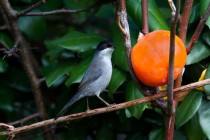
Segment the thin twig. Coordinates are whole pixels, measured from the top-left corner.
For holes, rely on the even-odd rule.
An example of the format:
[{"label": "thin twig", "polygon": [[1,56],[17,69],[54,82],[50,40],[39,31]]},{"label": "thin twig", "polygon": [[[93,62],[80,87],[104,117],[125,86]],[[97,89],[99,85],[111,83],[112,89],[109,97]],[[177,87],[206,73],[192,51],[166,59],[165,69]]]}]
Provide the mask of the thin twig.
[{"label": "thin twig", "polygon": [[[188,25],[190,14],[192,8],[193,2],[195,0],[185,0],[184,8],[183,8],[184,10],[182,14],[179,19],[180,25],[179,36],[185,45],[187,32],[188,26]],[[181,86],[182,80],[182,73],[180,73],[175,81],[174,86],[174,88],[177,88]]]},{"label": "thin twig", "polygon": [[27,121],[31,120],[32,119],[36,118],[40,116],[40,113],[36,113],[20,120],[18,120],[14,122],[9,123],[9,125],[13,125],[13,126],[18,124],[22,124],[21,125]]},{"label": "thin twig", "polygon": [[48,15],[63,14],[73,14],[82,12],[91,11],[89,10],[99,5],[101,5],[101,3],[98,3],[101,1],[97,1],[97,2],[90,6],[86,8],[82,9],[71,10],[65,9],[61,9],[52,11],[44,12],[40,12],[28,13],[22,16],[44,16]]},{"label": "thin twig", "polygon": [[143,0],[141,1],[142,5],[142,33],[145,35],[149,33],[148,18],[148,0]]},{"label": "thin twig", "polygon": [[[29,44],[25,39],[22,34],[19,28],[16,15],[8,0],[0,0],[0,6],[3,12],[3,15],[5,15],[5,22],[7,22],[9,23],[10,31],[14,40],[19,42],[19,45],[21,50],[20,55],[21,53],[21,61],[23,65],[24,70],[25,70],[30,82],[34,95],[34,96],[38,110],[40,113],[40,117],[42,120],[46,120],[47,118],[47,117],[43,100],[43,95],[39,86],[37,83],[38,79],[36,74],[32,65],[31,56],[31,52],[27,49],[30,48]],[[47,135],[46,139],[52,139],[50,135]],[[44,127],[44,130],[46,131],[49,129],[46,127]]]},{"label": "thin twig", "polygon": [[[90,110],[87,110],[89,111],[74,114],[65,116],[63,117],[59,117],[57,120],[51,119],[36,123],[29,125],[24,126],[15,128],[13,131],[6,131],[0,132],[0,136],[7,135],[16,134],[31,130],[37,128],[43,127],[49,125],[58,123],[71,121],[77,119],[83,118],[95,115],[104,113],[118,110],[130,107],[139,104],[147,102],[150,102],[166,96],[167,94],[167,92],[163,92],[156,94],[138,99],[131,101],[118,104],[111,105],[107,107]],[[210,79],[207,79],[202,81],[193,83],[179,88],[172,90],[177,94],[182,94],[185,92],[183,91],[188,91],[198,87],[204,86],[208,84],[210,84]]]},{"label": "thin twig", "polygon": [[201,18],[199,23],[190,41],[187,48],[187,53],[189,54],[194,46],[194,45],[197,41],[202,30],[210,14],[210,4],[209,2],[208,7],[205,13]]},{"label": "thin twig", "polygon": [[185,0],[184,8],[183,8],[184,10],[181,16],[180,17],[180,25],[179,36],[183,42],[185,44],[187,32],[189,19],[193,3],[194,0]]},{"label": "thin twig", "polygon": [[1,27],[0,25],[0,30],[4,30],[8,29],[8,26],[6,25],[2,25]]},{"label": "thin twig", "polygon": [[19,58],[18,54],[16,53],[17,51],[18,41],[16,42],[15,43],[13,47],[11,48],[8,47],[7,44],[0,40],[0,45],[3,47],[0,51],[3,51],[4,55],[5,54],[3,58],[4,59],[5,57],[16,56],[14,57]]},{"label": "thin twig", "polygon": [[14,126],[3,123],[0,123],[0,128],[3,128],[7,130],[7,131],[11,131],[14,130]]},{"label": "thin twig", "polygon": [[43,5],[43,1],[41,0],[36,3],[32,5],[26,9],[18,12],[16,14],[17,17],[26,15],[26,14],[30,12],[34,9],[41,5],[42,3]]},{"label": "thin twig", "polygon": [[173,140],[174,130],[174,126],[176,110],[176,105],[177,101],[178,100],[174,99],[174,90],[173,92],[174,84],[174,65],[175,47],[175,41],[176,31],[176,27],[178,20],[180,8],[180,0],[177,0],[176,7],[175,6],[176,11],[172,11],[171,21],[170,34],[170,43],[169,60],[169,65],[168,82],[168,86],[167,91],[168,89],[168,93],[167,104],[168,102],[166,114],[165,127],[165,140]]}]

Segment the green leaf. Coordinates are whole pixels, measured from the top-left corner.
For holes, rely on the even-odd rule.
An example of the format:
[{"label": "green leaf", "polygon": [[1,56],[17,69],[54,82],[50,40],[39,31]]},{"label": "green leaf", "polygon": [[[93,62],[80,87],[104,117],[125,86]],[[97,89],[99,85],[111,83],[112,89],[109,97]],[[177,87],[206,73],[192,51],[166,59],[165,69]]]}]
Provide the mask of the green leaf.
[{"label": "green leaf", "polygon": [[116,91],[121,84],[126,80],[126,76],[124,72],[117,68],[115,68],[112,73],[112,77],[108,87],[109,93],[112,94]]},{"label": "green leaf", "polygon": [[47,0],[47,2],[41,6],[42,11],[48,11],[62,8],[63,4],[60,0]]},{"label": "green leaf", "polygon": [[0,32],[0,40],[1,40],[8,45],[9,48],[12,48],[13,44],[14,44],[11,38],[6,34],[2,32]]},{"label": "green leaf", "polygon": [[[144,97],[142,93],[139,90],[133,81],[129,80],[131,81],[128,81],[128,83],[126,87],[125,98],[126,101],[129,101],[134,100],[139,98],[143,98]],[[126,113],[128,118],[129,117],[131,116],[127,114],[129,114],[129,113],[133,116],[138,119],[140,118],[143,112],[147,106],[147,104],[145,103],[137,105],[136,106],[130,107],[127,109],[125,110],[130,111]]]},{"label": "green leaf", "polygon": [[128,68],[126,54],[124,44],[122,37],[122,35],[117,24],[113,24],[113,26],[111,28],[111,33],[113,42],[116,47],[113,53],[112,60],[113,60],[113,64],[117,65],[120,68],[126,71],[128,71]]},{"label": "green leaf", "polygon": [[[203,16],[206,11],[208,6],[210,2],[210,0],[201,0],[200,3],[200,16]],[[209,16],[206,22],[206,24],[210,29],[210,18]]]},{"label": "green leaf", "polygon": [[209,134],[210,130],[210,124],[209,126],[210,122],[210,101],[208,100],[203,100],[203,101],[198,111],[199,117],[199,121],[202,129],[204,133],[208,138],[209,140],[210,138],[210,132]]},{"label": "green leaf", "polygon": [[184,126],[185,131],[188,138],[188,140],[203,140],[204,136],[205,136],[201,128],[199,121],[198,113],[196,113]]},{"label": "green leaf", "polygon": [[204,42],[208,44],[209,47],[210,45],[210,30],[208,30],[203,34],[202,38],[204,41]]},{"label": "green leaf", "polygon": [[76,31],[72,31],[65,35],[64,36],[52,41],[47,41],[46,44],[49,47],[47,48],[54,47],[61,47],[72,51],[79,52],[84,52],[93,49],[95,49],[98,44],[103,38],[97,35],[91,35],[83,33],[78,32]]},{"label": "green leaf", "polygon": [[0,73],[3,73],[7,71],[8,67],[8,63],[4,60],[0,59]]},{"label": "green leaf", "polygon": [[[126,71],[128,71],[128,67],[127,60],[126,52],[125,48],[124,43],[121,32],[119,29],[118,25],[117,24],[113,24],[113,26],[111,28],[111,33],[113,42],[116,47],[112,57],[113,63],[119,67],[120,68]],[[137,29],[133,28],[130,28],[130,35],[132,42],[131,41],[132,46],[134,46],[137,40],[138,34]]]},{"label": "green leaf", "polygon": [[191,52],[187,57],[187,60],[186,65],[189,65],[199,62],[204,59],[208,57],[209,55],[210,57],[210,49],[206,44],[201,41],[198,41],[193,48]]},{"label": "green leaf", "polygon": [[77,9],[86,8],[91,5],[95,3],[95,0],[88,1],[86,0],[81,0],[77,1],[73,0],[64,0],[64,3],[67,7],[68,8],[72,10],[73,9]]},{"label": "green leaf", "polygon": [[[158,128],[154,129],[154,130],[150,132],[149,136],[149,140],[164,140],[164,131],[166,131],[162,128]],[[172,140],[187,140],[187,139],[184,134],[180,131],[174,130],[174,139]]]},{"label": "green leaf", "polygon": [[[52,86],[55,82],[65,74],[72,69],[73,65],[71,62],[67,62],[65,63],[59,63],[59,64],[54,66],[54,67],[49,69],[52,69],[47,73],[46,74],[46,82],[48,87]],[[52,70],[53,68],[53,72]]]},{"label": "green leaf", "polygon": [[[209,65],[206,72],[204,79],[209,79],[210,77],[210,65]],[[206,85],[205,87],[204,85],[205,92],[209,97],[210,95],[210,85]]]},{"label": "green leaf", "polygon": [[108,121],[107,123],[109,124],[105,124],[101,126],[99,126],[101,127],[96,130],[96,137],[95,135],[96,139],[97,140],[114,140],[115,138],[115,133],[113,129],[113,125],[111,125]]},{"label": "green leaf", "polygon": [[164,138],[164,129],[162,128],[158,128],[153,130],[149,133],[149,140],[163,140]]},{"label": "green leaf", "polygon": [[201,104],[202,98],[202,92],[201,92],[197,90],[193,90],[191,91],[190,91],[183,101],[182,103],[177,109],[175,124],[177,128],[179,128],[184,124],[190,119],[192,118],[195,113],[196,113],[199,108]]},{"label": "green leaf", "polygon": [[194,22],[195,22],[195,21],[200,19],[200,15],[198,11],[200,10],[200,3],[196,3],[198,4],[193,5],[190,16],[189,21],[190,24]]},{"label": "green leaf", "polygon": [[18,21],[20,28],[21,31],[31,39],[36,40],[40,40],[45,36],[46,32],[46,27],[47,29],[45,18],[40,16],[30,17],[32,16],[28,16],[24,17],[20,17]]},{"label": "green leaf", "polygon": [[74,83],[78,83],[80,82],[88,67],[92,59],[90,57],[86,59],[79,63],[80,64],[74,65],[74,66],[70,71],[70,76],[65,83],[67,87],[68,86],[69,86]]},{"label": "green leaf", "polygon": [[[155,1],[153,0],[148,0],[148,8],[149,26],[151,30],[161,30],[159,29],[165,30],[169,30],[169,28],[159,9]],[[126,3],[128,11],[128,13],[131,17],[137,24],[140,28],[141,27],[142,19],[141,1],[142,0],[127,0]]]},{"label": "green leaf", "polygon": [[8,112],[12,112],[13,110],[13,104],[14,100],[13,102],[14,99],[13,94],[11,90],[6,88],[1,88],[0,93],[0,109],[4,110]]},{"label": "green leaf", "polygon": [[175,130],[174,133],[174,140],[189,140],[187,138],[182,131]]}]

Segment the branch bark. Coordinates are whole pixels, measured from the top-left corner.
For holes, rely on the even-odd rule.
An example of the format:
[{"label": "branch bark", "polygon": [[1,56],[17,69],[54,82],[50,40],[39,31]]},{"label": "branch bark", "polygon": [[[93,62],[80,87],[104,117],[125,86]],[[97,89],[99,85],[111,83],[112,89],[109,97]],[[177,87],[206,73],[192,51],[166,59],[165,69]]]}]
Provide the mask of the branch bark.
[{"label": "branch bark", "polygon": [[62,14],[73,14],[77,13],[91,11],[89,10],[99,5],[101,5],[100,1],[99,1],[88,7],[83,9],[70,10],[66,9],[62,9],[56,10],[45,12],[37,12],[27,13],[29,12],[34,8],[36,8],[34,7],[39,5],[37,4],[41,5],[39,4],[42,3],[41,1],[39,2],[36,4],[35,3],[35,6],[29,7],[29,8],[16,14],[18,16],[45,16],[49,15]]},{"label": "branch bark", "polygon": [[[40,116],[42,120],[46,120],[47,118],[45,111],[45,109],[42,95],[41,90],[38,84],[37,83],[38,79],[32,65],[30,50],[29,49],[30,47],[28,43],[22,35],[22,34],[20,31],[19,26],[17,21],[17,17],[8,0],[0,0],[0,6],[3,12],[3,14],[5,14],[6,19],[9,24],[11,33],[15,41],[15,42],[19,42],[19,45],[21,50],[20,55],[21,53],[21,59],[23,67],[28,77],[34,93],[34,97],[36,102],[37,107],[40,113]],[[47,131],[48,128],[46,127],[43,128]],[[48,139],[52,139],[49,137],[48,135]]]},{"label": "branch bark", "polygon": [[176,31],[176,27],[178,20],[180,8],[180,0],[177,0],[176,7],[176,11],[172,11],[171,23],[170,32],[170,42],[169,59],[169,65],[168,82],[168,95],[167,104],[168,102],[166,114],[165,127],[165,140],[173,140],[174,130],[174,126],[176,111],[176,106],[177,102],[176,98],[174,98],[173,90],[174,86],[174,64],[175,46],[175,41]]},{"label": "branch bark", "polygon": [[194,45],[197,41],[202,30],[210,14],[210,4],[209,2],[207,9],[205,13],[201,18],[199,23],[191,39],[189,45],[188,43],[187,52],[189,54],[194,46]]},{"label": "branch bark", "polygon": [[[57,120],[51,119],[25,126],[14,128],[14,130],[10,131],[6,131],[0,132],[0,136],[16,134],[31,130],[37,128],[43,127],[49,125],[64,122],[71,121],[77,119],[83,118],[95,115],[104,113],[118,110],[136,105],[147,102],[150,102],[166,96],[167,94],[167,92],[162,92],[157,94],[156,94],[138,99],[131,101],[113,105],[111,105],[107,107],[90,110],[87,110],[89,111],[74,114],[65,116],[63,117],[59,117]],[[193,83],[179,88],[173,90],[173,91],[175,94],[175,96],[181,96],[181,94],[185,94],[184,90],[185,91],[188,91],[193,89],[199,87],[209,84],[210,84],[210,79],[207,79],[202,81]]]},{"label": "branch bark", "polygon": [[180,25],[179,36],[183,42],[185,44],[187,32],[189,19],[191,10],[192,9],[193,1],[195,0],[185,0],[184,8],[183,8],[184,10],[181,16],[180,17]]},{"label": "branch bark", "polygon": [[145,35],[149,33],[148,18],[148,0],[143,0],[141,1],[142,3],[142,33]]}]

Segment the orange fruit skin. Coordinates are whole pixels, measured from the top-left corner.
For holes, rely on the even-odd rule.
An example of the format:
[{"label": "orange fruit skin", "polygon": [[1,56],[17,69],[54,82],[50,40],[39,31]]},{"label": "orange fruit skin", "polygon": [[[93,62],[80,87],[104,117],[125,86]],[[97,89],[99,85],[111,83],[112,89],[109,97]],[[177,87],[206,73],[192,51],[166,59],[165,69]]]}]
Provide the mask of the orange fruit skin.
[{"label": "orange fruit skin", "polygon": [[[159,86],[167,84],[168,80],[168,69],[170,42],[170,32],[168,31],[161,30],[157,30],[150,33],[145,36],[139,41],[136,44],[132,50],[131,55],[131,60],[134,70],[135,73],[139,80],[143,82],[145,85],[152,86]],[[179,37],[175,36],[175,47],[174,68],[174,78],[175,80],[180,73],[181,73],[184,66],[186,62],[187,55],[185,46]]]}]

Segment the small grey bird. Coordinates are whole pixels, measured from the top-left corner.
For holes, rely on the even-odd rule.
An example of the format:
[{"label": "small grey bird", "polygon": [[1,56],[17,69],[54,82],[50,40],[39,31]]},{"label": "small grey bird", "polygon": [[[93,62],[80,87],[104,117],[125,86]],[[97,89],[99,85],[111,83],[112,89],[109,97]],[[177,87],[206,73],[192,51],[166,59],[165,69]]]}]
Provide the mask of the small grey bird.
[{"label": "small grey bird", "polygon": [[114,45],[109,41],[103,41],[98,44],[94,57],[90,65],[80,83],[78,94],[77,92],[57,115],[55,118],[56,119],[62,115],[67,109],[77,101],[84,97],[91,96],[96,96],[103,102],[108,106],[109,104],[99,96],[102,91],[107,87],[110,81],[112,73],[112,68],[111,57],[114,50]]}]

